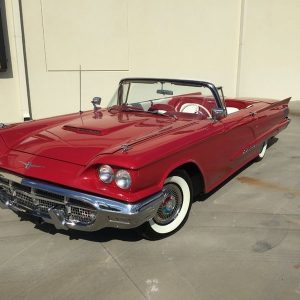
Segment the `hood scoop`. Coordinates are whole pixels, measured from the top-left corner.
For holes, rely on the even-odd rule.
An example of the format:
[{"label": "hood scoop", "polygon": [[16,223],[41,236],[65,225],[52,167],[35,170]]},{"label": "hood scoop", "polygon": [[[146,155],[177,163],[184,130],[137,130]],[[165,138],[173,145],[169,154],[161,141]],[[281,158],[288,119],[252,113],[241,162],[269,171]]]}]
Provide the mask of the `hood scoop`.
[{"label": "hood scoop", "polygon": [[65,130],[78,133],[81,134],[97,135],[101,135],[101,131],[99,130],[92,129],[86,128],[72,126],[66,125],[65,126],[61,127]]}]

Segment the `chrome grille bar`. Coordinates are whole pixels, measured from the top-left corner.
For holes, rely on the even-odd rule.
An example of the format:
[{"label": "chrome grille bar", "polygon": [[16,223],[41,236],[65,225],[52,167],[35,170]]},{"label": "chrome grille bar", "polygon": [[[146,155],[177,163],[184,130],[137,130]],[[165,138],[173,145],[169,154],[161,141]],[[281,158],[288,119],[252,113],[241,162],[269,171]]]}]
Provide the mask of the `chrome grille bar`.
[{"label": "chrome grille bar", "polygon": [[165,199],[165,194],[163,190],[149,196],[134,203],[120,201],[116,199],[110,199],[102,196],[50,183],[40,180],[15,175],[5,170],[0,169],[0,208],[6,209],[7,208],[17,212],[22,211],[41,218],[44,222],[52,224],[58,229],[66,230],[71,229],[86,231],[95,231],[107,227],[122,228],[127,229],[137,227],[154,217],[160,205]]},{"label": "chrome grille bar", "polygon": [[80,201],[76,200],[76,204],[72,203],[72,199],[67,197],[67,196],[54,193],[51,191],[44,190],[24,185],[20,182],[16,182],[12,180],[0,177],[0,197],[15,206],[29,212],[33,211],[37,211],[47,215],[49,214],[49,209],[57,207],[65,211],[66,214],[72,222],[87,224],[89,224],[93,222],[95,218],[95,209],[91,208],[87,208],[87,204],[82,202],[82,207]]}]

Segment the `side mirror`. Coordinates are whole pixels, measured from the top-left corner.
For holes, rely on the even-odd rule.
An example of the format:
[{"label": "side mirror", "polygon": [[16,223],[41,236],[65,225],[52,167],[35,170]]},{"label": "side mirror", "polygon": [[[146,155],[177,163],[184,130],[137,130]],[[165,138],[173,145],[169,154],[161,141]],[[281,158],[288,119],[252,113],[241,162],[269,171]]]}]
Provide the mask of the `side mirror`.
[{"label": "side mirror", "polygon": [[225,116],[226,118],[226,109],[220,108],[215,108],[213,109],[212,110],[212,117],[214,121],[215,122],[220,120],[224,118]]},{"label": "side mirror", "polygon": [[91,102],[93,105],[95,110],[96,108],[97,110],[97,106],[100,106],[101,102],[101,97],[94,97]]}]

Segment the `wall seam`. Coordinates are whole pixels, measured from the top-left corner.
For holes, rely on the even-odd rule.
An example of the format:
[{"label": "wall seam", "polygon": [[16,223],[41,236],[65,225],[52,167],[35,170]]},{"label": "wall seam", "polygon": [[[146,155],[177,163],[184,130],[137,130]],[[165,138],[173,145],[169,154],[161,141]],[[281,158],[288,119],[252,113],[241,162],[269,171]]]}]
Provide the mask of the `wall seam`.
[{"label": "wall seam", "polygon": [[26,61],[27,60],[26,56],[24,35],[23,20],[21,4],[21,0],[12,0],[12,7],[14,30],[14,38],[16,50],[17,60],[18,76],[19,84],[19,88],[21,107],[23,118],[25,120],[31,119],[32,115],[31,113],[30,96],[30,92],[28,82],[28,73]]},{"label": "wall seam", "polygon": [[242,55],[244,35],[244,28],[245,8],[245,4],[246,0],[241,0],[240,13],[240,24],[238,42],[238,59],[237,63],[236,80],[236,97],[238,97],[240,93],[241,72],[242,59]]}]

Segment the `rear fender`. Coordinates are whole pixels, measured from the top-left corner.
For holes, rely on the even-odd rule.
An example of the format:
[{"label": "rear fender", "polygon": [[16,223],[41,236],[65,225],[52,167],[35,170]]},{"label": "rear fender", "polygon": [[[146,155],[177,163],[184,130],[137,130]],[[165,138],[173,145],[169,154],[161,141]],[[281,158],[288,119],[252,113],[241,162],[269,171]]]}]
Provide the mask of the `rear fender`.
[{"label": "rear fender", "polygon": [[256,111],[257,113],[262,112],[268,110],[279,110],[283,109],[288,108],[288,105],[291,99],[291,97],[289,97],[279,101],[275,101],[269,104],[261,109],[260,109]]}]

